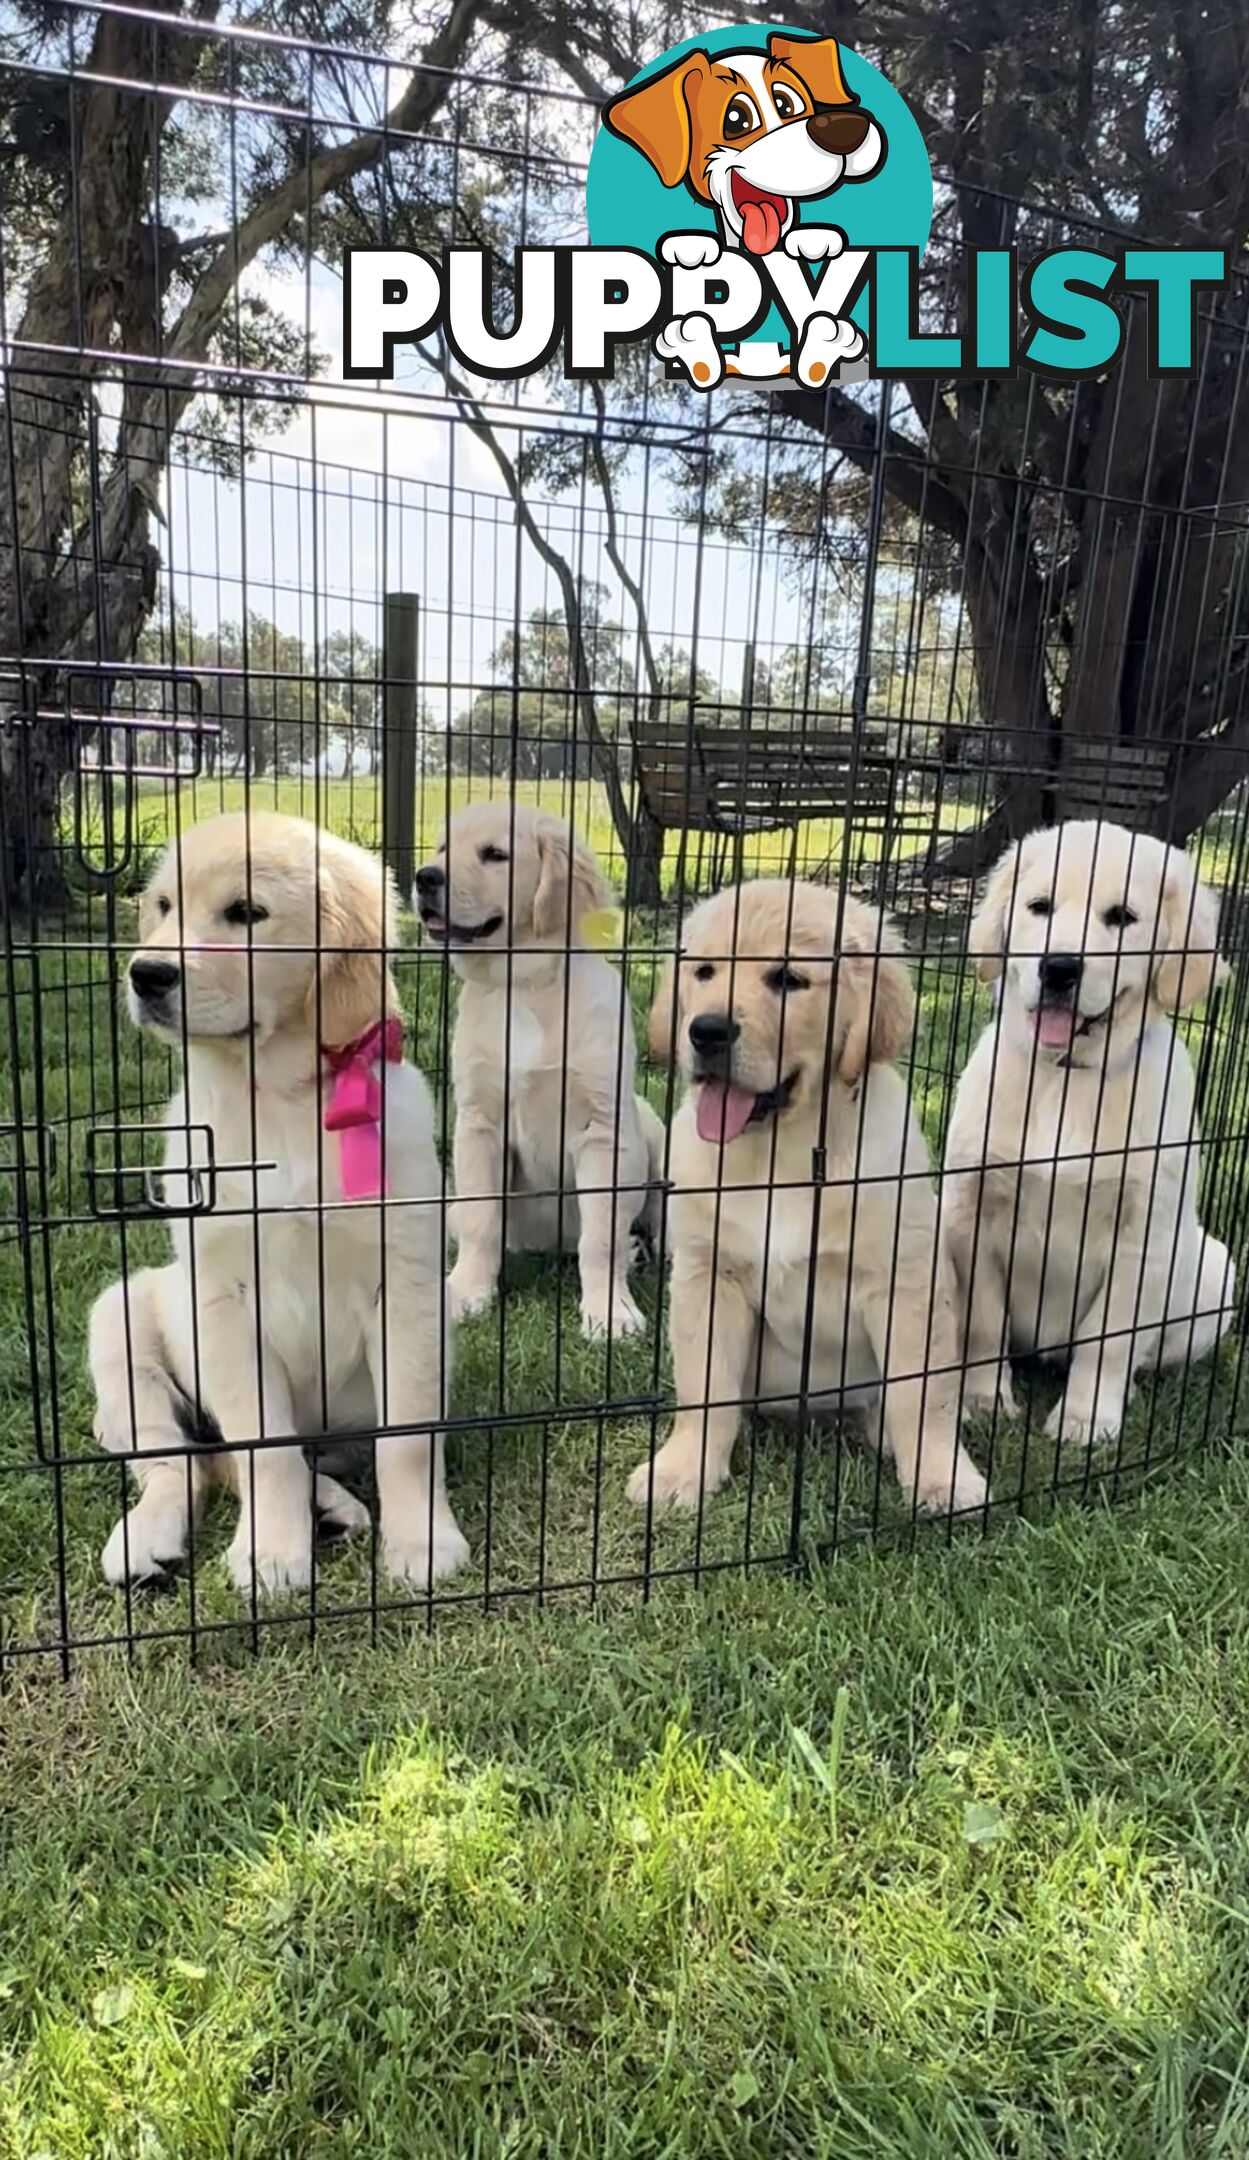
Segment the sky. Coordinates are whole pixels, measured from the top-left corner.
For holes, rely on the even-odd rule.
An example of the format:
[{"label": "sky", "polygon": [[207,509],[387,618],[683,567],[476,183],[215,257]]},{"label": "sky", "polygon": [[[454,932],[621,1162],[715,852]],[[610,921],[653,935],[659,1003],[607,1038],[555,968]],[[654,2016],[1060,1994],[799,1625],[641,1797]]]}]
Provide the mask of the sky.
[{"label": "sky", "polygon": [[[508,628],[538,605],[559,606],[554,578],[522,534],[493,458],[424,376],[411,373],[377,392],[342,380],[341,281],[319,264],[308,279],[266,280],[266,292],[306,324],[329,364],[285,433],[253,455],[241,485],[202,471],[175,468],[167,478],[165,547],[167,593],[204,629],[254,610],[313,645],[331,631],[353,629],[377,643],[382,595],[387,590],[415,591],[423,601],[421,672],[430,709],[441,720],[471,703],[473,690],[497,678],[490,658]],[[645,516],[640,468],[619,491],[624,554],[646,593],[653,640],[690,649],[698,637],[700,662],[713,677],[735,687],[741,679],[746,638],[782,647],[803,636],[804,610],[778,578],[761,545],[731,547],[680,522],[652,467]],[[605,525],[596,491],[583,507],[578,493],[537,508],[543,527],[581,574],[607,588],[607,611],[634,633],[634,611],[604,553]],[[514,410],[498,405],[510,454],[518,448]],[[526,409],[540,413],[542,384],[525,384]]]}]

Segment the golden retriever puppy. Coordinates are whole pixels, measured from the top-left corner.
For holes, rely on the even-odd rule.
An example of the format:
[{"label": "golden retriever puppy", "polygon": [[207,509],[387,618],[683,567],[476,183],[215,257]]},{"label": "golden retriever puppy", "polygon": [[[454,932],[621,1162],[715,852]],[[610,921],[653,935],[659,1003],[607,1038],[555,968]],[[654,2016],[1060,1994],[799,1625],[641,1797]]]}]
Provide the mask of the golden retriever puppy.
[{"label": "golden retriever puppy", "polygon": [[[311,1577],[314,1505],[340,1529],[360,1528],[368,1516],[342,1487],[312,1471],[301,1440],[332,1428],[397,1427],[378,1436],[376,1467],[384,1563],[391,1576],[419,1588],[455,1570],[468,1553],[443,1491],[442,1443],[428,1430],[445,1412],[441,1183],[429,1093],[422,1075],[406,1062],[386,949],[393,939],[393,891],[380,863],[356,847],[293,817],[257,813],[216,817],[186,832],[157,866],[140,905],[140,946],[129,963],[125,995],[135,1023],[183,1051],[183,1085],[168,1107],[165,1194],[177,1203],[207,1191],[208,1211],[173,1222],[174,1261],[116,1282],[94,1306],[89,1347],[101,1445],[128,1458],[141,1497],[108,1538],[102,1565],[110,1582],[157,1577],[185,1552],[193,1513],[213,1473],[235,1485],[241,1505],[228,1568],[240,1589],[306,1586]],[[214,1453],[213,1442],[244,1443],[267,1441],[253,1452]],[[174,1459],[165,1449],[201,1441],[205,1451]]]},{"label": "golden retriever puppy", "polygon": [[893,1458],[906,1498],[925,1511],[967,1510],[985,1503],[985,1481],[956,1443],[956,1344],[952,1310],[937,1292],[936,1206],[927,1151],[904,1081],[893,1065],[912,1031],[914,996],[902,961],[881,955],[883,918],[850,897],[841,916],[834,891],[784,880],[762,880],[722,892],[698,907],[688,921],[673,1000],[672,980],[661,988],[651,1019],[655,1054],[674,1049],[688,1086],[670,1134],[671,1334],[678,1410],[670,1439],[629,1480],[631,1500],[691,1506],[726,1482],[743,1403],[756,1402],[774,1414],[790,1410],[803,1393],[816,1412],[861,1409]]},{"label": "golden retriever puppy", "polygon": [[1008,1358],[1014,1349],[1067,1363],[1067,1386],[1046,1427],[1051,1438],[1083,1444],[1119,1433],[1134,1371],[1144,1366],[1183,1363],[1212,1349],[1229,1323],[1235,1282],[1229,1254],[1198,1222],[1199,1149],[1192,1064],[1170,1018],[1204,999],[1226,970],[1217,950],[1218,904],[1182,851],[1108,823],[1077,821],[1032,834],[1004,857],[990,878],[968,940],[982,980],[999,984],[999,1008],[960,1079],[948,1134],[941,1208],[943,1250],[953,1271],[966,1345],[965,1407],[1015,1413]]},{"label": "golden retriever puppy", "polygon": [[461,984],[453,1043],[455,1204],[451,1219],[458,1250],[449,1285],[458,1315],[480,1311],[494,1296],[504,1250],[577,1250],[585,1333],[631,1333],[645,1324],[628,1286],[636,1223],[652,1228],[659,1205],[652,1181],[663,1173],[664,1130],[652,1107],[634,1091],[636,1052],[627,989],[618,971],[586,943],[581,923],[611,897],[593,853],[551,814],[499,801],[469,807],[452,816],[436,856],[416,872],[414,900],[427,937],[448,951]]}]

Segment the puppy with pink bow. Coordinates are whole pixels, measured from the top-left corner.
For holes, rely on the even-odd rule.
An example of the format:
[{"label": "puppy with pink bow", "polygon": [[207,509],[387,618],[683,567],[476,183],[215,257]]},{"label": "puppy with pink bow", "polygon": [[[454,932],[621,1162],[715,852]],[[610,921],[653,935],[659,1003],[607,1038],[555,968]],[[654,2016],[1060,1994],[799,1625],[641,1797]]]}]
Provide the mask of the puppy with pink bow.
[{"label": "puppy with pink bow", "polygon": [[184,1556],[196,1511],[214,1477],[237,1490],[240,1519],[226,1559],[241,1590],[299,1590],[311,1581],[317,1529],[361,1530],[370,1520],[361,1502],[311,1461],[309,1443],[351,1428],[375,1431],[382,1565],[392,1578],[419,1591],[456,1570],[468,1552],[446,1496],[439,1424],[445,1413],[450,1327],[443,1296],[443,1179],[435,1148],[432,1101],[422,1074],[403,1060],[402,1025],[386,953],[394,944],[394,895],[388,873],[374,856],[298,818],[254,813],[216,817],[184,833],[158,864],[140,904],[140,944],[127,967],[126,998],[133,1022],[180,1053],[183,1083],[166,1110],[162,1200],[170,1211],[174,1258],[165,1266],[127,1273],[100,1296],[91,1314],[89,1348],[99,1444],[127,1459],[140,1495],[107,1539],[102,1566],[111,1583],[157,1579]]}]

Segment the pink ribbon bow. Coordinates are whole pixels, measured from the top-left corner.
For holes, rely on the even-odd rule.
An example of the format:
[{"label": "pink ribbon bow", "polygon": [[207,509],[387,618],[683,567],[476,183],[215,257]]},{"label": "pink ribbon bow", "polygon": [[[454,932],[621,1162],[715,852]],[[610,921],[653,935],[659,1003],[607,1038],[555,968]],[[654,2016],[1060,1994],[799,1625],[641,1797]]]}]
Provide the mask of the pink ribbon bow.
[{"label": "pink ribbon bow", "polygon": [[344,1199],[377,1198],[389,1189],[383,1170],[380,1126],[383,1104],[382,1090],[375,1068],[379,1062],[400,1063],[403,1050],[403,1021],[394,1014],[352,1042],[339,1047],[322,1046],[322,1054],[334,1077],[334,1085],[323,1110],[323,1130],[340,1134],[340,1174]]}]

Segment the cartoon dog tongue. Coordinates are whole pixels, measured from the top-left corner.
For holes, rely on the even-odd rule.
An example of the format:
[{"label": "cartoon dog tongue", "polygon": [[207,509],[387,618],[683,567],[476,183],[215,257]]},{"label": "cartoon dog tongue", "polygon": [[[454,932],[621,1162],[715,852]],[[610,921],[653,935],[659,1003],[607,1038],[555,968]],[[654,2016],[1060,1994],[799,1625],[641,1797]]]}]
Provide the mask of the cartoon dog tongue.
[{"label": "cartoon dog tongue", "polygon": [[757,1100],[754,1093],[722,1079],[705,1079],[699,1089],[696,1108],[696,1124],[699,1137],[714,1144],[727,1143],[739,1137],[749,1122]]},{"label": "cartoon dog tongue", "polygon": [[746,200],[741,206],[743,222],[743,241],[747,250],[757,255],[766,254],[775,248],[780,237],[781,221],[776,201],[772,197]]}]

